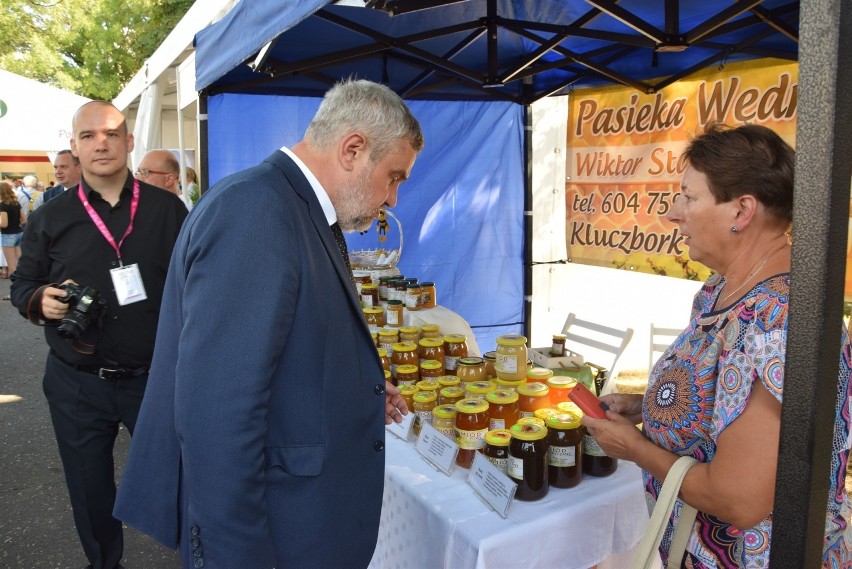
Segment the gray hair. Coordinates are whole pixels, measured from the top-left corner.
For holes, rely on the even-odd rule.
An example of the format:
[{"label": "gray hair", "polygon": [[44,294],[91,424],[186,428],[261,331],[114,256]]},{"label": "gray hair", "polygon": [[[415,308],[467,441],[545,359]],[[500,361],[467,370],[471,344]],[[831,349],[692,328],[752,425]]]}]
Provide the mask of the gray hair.
[{"label": "gray hair", "polygon": [[23,179],[23,186],[27,188],[36,188],[38,183],[37,177],[32,175],[26,175]]},{"label": "gray hair", "polygon": [[327,92],[316,114],[307,128],[304,139],[309,145],[319,150],[329,149],[343,135],[356,131],[365,135],[370,153],[370,159],[374,163],[382,159],[392,143],[400,139],[408,139],[416,153],[422,150],[424,142],[422,133],[418,122],[399,95],[384,85],[365,80],[348,79],[337,83]]}]

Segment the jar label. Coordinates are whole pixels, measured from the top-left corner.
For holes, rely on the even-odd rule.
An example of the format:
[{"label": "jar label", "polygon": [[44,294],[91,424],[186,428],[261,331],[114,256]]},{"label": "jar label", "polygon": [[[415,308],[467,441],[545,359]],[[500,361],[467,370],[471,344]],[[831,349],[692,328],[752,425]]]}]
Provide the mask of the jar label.
[{"label": "jar label", "polygon": [[389,343],[382,342],[380,341],[379,347],[383,348],[387,351],[388,357],[392,356],[393,352],[392,345],[393,347],[393,342],[387,342]]},{"label": "jar label", "polygon": [[565,347],[564,343],[559,343],[553,342],[551,348],[551,355],[554,356],[560,357],[565,355],[564,349]]},{"label": "jar label", "polygon": [[397,387],[401,387],[407,385],[415,385],[417,381],[416,379],[409,380],[401,379],[397,379]]},{"label": "jar label", "polygon": [[432,423],[432,411],[415,411],[417,424],[422,426],[422,425],[427,423],[430,424]]},{"label": "jar label", "polygon": [[397,370],[398,364],[391,363],[390,369],[392,378],[396,378],[397,376]]},{"label": "jar label", "polygon": [[514,355],[508,355],[496,353],[495,368],[496,371],[508,374],[516,374],[518,371],[518,358]]},{"label": "jar label", "polygon": [[471,431],[467,431],[456,428],[456,441],[461,449],[472,450],[477,450],[485,447],[485,437],[489,429],[484,429]]},{"label": "jar label", "polygon": [[506,429],[505,423],[504,419],[493,418],[495,419],[490,419],[489,424],[490,430]]},{"label": "jar label", "polygon": [[388,310],[386,315],[387,325],[395,327],[401,325],[400,318],[400,312],[396,310]]},{"label": "jar label", "polygon": [[[456,356],[444,356],[444,368],[449,371],[452,370],[456,370],[458,365],[458,361],[460,358]],[[453,374],[448,374],[451,375]]]},{"label": "jar label", "polygon": [[503,473],[507,473],[509,459],[507,458],[485,457],[493,464]]},{"label": "jar label", "polygon": [[412,295],[406,294],[405,299],[405,306],[410,309],[412,308],[416,309],[420,303],[420,295]]},{"label": "jar label", "polygon": [[575,466],[576,462],[576,446],[573,445],[564,447],[551,445],[548,450],[548,464],[555,467],[568,467]]},{"label": "jar label", "polygon": [[372,307],[374,306],[372,294],[361,294],[361,298],[362,306],[365,307]]},{"label": "jar label", "polygon": [[583,453],[592,456],[601,457],[605,457],[607,456],[594,437],[590,435],[586,434],[583,438]]},{"label": "jar label", "polygon": [[526,411],[521,411],[519,415],[520,418],[530,417],[534,417],[534,412]]},{"label": "jar label", "polygon": [[524,480],[523,471],[523,467],[524,463],[523,459],[515,457],[510,454],[508,458],[507,474],[511,477],[518,480]]},{"label": "jar label", "polygon": [[454,427],[444,427],[438,428],[436,430],[451,440],[455,440],[456,436],[456,431]]}]

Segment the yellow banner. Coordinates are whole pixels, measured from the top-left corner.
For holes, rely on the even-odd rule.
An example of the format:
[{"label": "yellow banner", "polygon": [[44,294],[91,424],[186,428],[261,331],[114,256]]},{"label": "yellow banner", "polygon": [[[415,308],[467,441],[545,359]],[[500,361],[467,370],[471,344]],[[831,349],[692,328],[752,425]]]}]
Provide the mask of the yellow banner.
[{"label": "yellow banner", "polygon": [[[705,266],[688,260],[688,251],[676,226],[664,218],[677,191],[684,166],[681,156],[690,136],[702,130],[708,122],[718,121],[731,125],[746,123],[761,124],[771,128],[795,148],[798,64],[776,60],[760,60],[732,64],[699,72],[654,94],[643,94],[630,87],[612,87],[578,90],[571,95],[568,125],[568,153],[566,195],[568,255],[571,261],[704,281],[711,273]],[[847,271],[847,292],[850,288],[850,276]]]}]

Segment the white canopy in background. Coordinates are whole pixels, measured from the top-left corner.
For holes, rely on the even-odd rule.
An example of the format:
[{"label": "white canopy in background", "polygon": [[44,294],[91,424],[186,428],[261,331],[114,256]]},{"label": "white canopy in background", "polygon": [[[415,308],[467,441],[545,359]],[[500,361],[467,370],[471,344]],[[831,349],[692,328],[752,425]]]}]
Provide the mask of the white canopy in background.
[{"label": "white canopy in background", "polygon": [[53,152],[69,148],[73,115],[79,107],[90,100],[86,98],[0,69],[0,151],[36,151]]}]

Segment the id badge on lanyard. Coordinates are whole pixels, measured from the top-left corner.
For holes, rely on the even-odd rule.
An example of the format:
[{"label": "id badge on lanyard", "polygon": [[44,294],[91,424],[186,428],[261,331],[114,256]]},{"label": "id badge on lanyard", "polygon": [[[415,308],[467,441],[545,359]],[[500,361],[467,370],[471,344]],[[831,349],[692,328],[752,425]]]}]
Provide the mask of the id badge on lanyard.
[{"label": "id badge on lanyard", "polygon": [[88,214],[100,232],[115,251],[119,262],[119,267],[110,270],[110,274],[119,305],[122,306],[148,299],[139,267],[136,263],[124,266],[122,259],[120,249],[127,236],[132,232],[133,224],[138,207],[140,191],[138,180],[134,179],[129,224],[123,236],[117,244],[104,222],[88,201],[81,182],[78,188],[78,196]]}]

